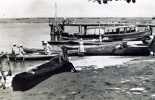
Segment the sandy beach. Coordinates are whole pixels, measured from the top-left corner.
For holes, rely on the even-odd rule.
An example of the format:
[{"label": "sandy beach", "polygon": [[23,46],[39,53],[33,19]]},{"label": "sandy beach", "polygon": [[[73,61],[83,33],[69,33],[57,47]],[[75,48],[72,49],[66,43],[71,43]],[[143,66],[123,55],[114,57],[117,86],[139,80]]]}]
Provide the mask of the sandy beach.
[{"label": "sandy beach", "polygon": [[42,82],[35,87],[27,91],[23,92],[14,92],[9,89],[3,90],[1,88],[0,96],[0,100],[153,100],[155,93],[155,77],[154,79],[155,73],[155,58],[153,57],[143,57],[128,62],[122,65],[111,66],[103,67],[105,68],[94,69],[93,67],[89,67],[76,73],[64,73],[55,75]]}]

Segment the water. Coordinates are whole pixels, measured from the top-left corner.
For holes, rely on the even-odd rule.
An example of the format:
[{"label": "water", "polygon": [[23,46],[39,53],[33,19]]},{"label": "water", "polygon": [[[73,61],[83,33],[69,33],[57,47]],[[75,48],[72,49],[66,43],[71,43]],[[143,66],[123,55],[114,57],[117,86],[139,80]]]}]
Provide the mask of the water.
[{"label": "water", "polygon": [[[41,48],[41,41],[46,41],[50,40],[50,34],[49,36],[50,30],[48,23],[2,23],[0,25],[0,51],[5,51],[10,52],[12,43],[15,43],[19,45],[21,44],[25,47],[36,48]],[[95,66],[96,68],[100,68],[105,66],[112,65],[121,64],[126,62],[135,58],[136,57],[121,57],[103,56],[98,56],[94,57],[73,57],[70,59],[74,66],[75,66],[79,69],[83,67],[84,66]],[[9,66],[11,67],[14,73],[24,71],[29,67],[37,65],[44,62],[44,61],[31,61],[23,63],[20,62],[16,63],[12,63],[9,65],[5,62],[3,64],[4,69],[7,70]]]},{"label": "water", "polygon": [[25,47],[29,47],[40,48],[41,46],[41,41],[45,40],[49,40],[50,38],[50,34],[49,36],[50,29],[47,23],[40,23],[42,24],[38,23],[3,23],[5,24],[0,24],[0,51],[5,50],[10,51],[10,48],[13,43],[17,43],[18,45],[22,44]]}]

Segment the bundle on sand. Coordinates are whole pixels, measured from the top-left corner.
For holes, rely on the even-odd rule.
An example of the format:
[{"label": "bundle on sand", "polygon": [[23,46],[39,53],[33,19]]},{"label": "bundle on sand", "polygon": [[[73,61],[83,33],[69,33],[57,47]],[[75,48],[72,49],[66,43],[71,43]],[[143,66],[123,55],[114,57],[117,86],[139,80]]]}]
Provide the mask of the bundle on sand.
[{"label": "bundle on sand", "polygon": [[71,72],[69,71],[74,70],[75,72],[74,66],[69,61],[61,60],[61,63],[59,57],[54,57],[56,58],[52,59],[48,62],[36,67],[37,68],[34,68],[27,72],[23,72],[16,75],[15,76],[12,81],[12,86],[14,91],[24,91],[30,89],[35,86],[41,82],[45,80],[51,76],[55,74],[66,72]]}]

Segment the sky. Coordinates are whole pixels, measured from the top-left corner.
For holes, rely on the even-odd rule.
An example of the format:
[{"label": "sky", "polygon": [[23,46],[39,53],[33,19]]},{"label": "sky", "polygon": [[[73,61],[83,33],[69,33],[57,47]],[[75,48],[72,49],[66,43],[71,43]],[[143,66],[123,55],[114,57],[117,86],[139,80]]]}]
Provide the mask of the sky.
[{"label": "sky", "polygon": [[119,1],[115,1],[109,2],[109,4],[104,5],[106,4],[99,5],[98,3],[94,3],[87,0],[0,0],[0,18],[9,18],[36,17],[54,17],[54,12],[56,11],[54,6],[56,1],[57,7],[57,16],[60,17],[151,17],[155,16],[155,0],[135,0],[138,1],[134,4],[128,4],[124,1],[123,0]]}]

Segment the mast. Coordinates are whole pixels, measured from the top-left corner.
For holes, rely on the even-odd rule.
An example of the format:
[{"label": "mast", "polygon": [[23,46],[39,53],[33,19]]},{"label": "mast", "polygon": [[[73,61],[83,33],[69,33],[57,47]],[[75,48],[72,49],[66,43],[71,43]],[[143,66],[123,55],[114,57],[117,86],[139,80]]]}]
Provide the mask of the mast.
[{"label": "mast", "polygon": [[101,31],[101,27],[100,22],[98,22],[99,24],[99,41],[102,42],[102,38]]},{"label": "mast", "polygon": [[[54,19],[52,20],[52,24],[50,24],[51,30],[51,34],[50,32],[51,37],[51,41],[58,41],[58,31],[59,27],[58,29],[57,16],[57,4],[55,0],[54,5],[54,14],[53,12],[54,16]],[[50,23],[50,18],[49,21]]]},{"label": "mast", "polygon": [[57,31],[58,33],[58,28],[57,23],[58,25],[57,20],[57,3],[55,1],[54,6],[55,11],[54,14],[54,23],[55,33],[54,31],[55,36],[54,40],[57,41],[58,41],[58,35]]}]

